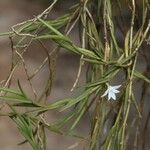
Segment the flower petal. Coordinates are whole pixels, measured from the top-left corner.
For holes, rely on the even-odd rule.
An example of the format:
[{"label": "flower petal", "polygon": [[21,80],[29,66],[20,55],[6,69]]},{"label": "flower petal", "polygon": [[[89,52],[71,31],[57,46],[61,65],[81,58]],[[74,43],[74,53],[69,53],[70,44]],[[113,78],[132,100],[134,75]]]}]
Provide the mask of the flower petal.
[{"label": "flower petal", "polygon": [[107,95],[108,93],[108,89],[107,89],[101,97],[103,97]]},{"label": "flower petal", "polygon": [[101,97],[105,97],[104,96],[108,95],[108,99],[109,101],[112,97],[113,100],[116,100],[116,93],[119,93],[121,91],[117,90],[120,86],[121,88],[121,85],[113,86],[107,85],[107,89]]},{"label": "flower petal", "polygon": [[121,87],[121,85],[116,85],[118,86],[113,86],[113,89],[117,89]]},{"label": "flower petal", "polygon": [[119,93],[120,91],[114,89],[112,92],[115,93]]},{"label": "flower petal", "polygon": [[112,99],[115,100],[116,100],[116,96],[115,93],[111,92],[110,94]]},{"label": "flower petal", "polygon": [[108,99],[109,101],[112,97],[112,92],[109,92],[108,95]]}]

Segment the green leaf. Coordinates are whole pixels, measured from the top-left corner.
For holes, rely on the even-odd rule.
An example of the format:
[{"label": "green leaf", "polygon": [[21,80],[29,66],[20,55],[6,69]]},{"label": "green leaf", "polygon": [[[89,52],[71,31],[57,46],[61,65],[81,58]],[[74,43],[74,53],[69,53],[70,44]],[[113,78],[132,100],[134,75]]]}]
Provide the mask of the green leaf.
[{"label": "green leaf", "polygon": [[35,40],[38,39],[47,39],[60,40],[67,41],[69,40],[63,37],[58,35],[53,35],[48,34],[44,35],[38,36],[34,38]]},{"label": "green leaf", "polygon": [[150,84],[150,78],[148,78],[141,73],[135,70],[134,72],[134,76],[145,81],[146,82]]},{"label": "green leaf", "polygon": [[28,99],[24,97],[20,96],[15,96],[11,95],[9,96],[5,95],[7,96],[0,96],[0,99],[3,100],[13,101],[18,102],[28,103],[32,103],[31,100]]},{"label": "green leaf", "polygon": [[19,96],[23,96],[21,92],[20,94],[20,91],[15,90],[6,88],[1,88],[0,86],[0,91],[11,93]]},{"label": "green leaf", "polygon": [[3,32],[5,33],[0,33],[0,38],[2,36],[3,37],[12,35],[14,32]]},{"label": "green leaf", "polygon": [[33,124],[34,122],[30,116],[23,114],[18,114],[15,109],[11,106],[12,110],[13,110],[14,114],[10,116],[10,117],[16,124],[20,132],[30,144],[34,150],[40,150],[40,146],[36,139],[35,134],[34,136]]},{"label": "green leaf", "polygon": [[45,21],[40,18],[37,18],[37,20],[38,20],[46,26],[57,35],[64,37],[64,35],[57,30]]},{"label": "green leaf", "polygon": [[39,104],[31,103],[16,103],[14,104],[13,105],[13,106],[22,107],[42,107],[38,105]]},{"label": "green leaf", "polygon": [[69,101],[68,102],[63,108],[61,111],[65,111],[64,110],[73,106],[83,100],[87,97],[94,93],[99,87],[100,86],[96,86],[96,87],[89,88],[82,93],[81,95],[76,98],[74,98]]}]

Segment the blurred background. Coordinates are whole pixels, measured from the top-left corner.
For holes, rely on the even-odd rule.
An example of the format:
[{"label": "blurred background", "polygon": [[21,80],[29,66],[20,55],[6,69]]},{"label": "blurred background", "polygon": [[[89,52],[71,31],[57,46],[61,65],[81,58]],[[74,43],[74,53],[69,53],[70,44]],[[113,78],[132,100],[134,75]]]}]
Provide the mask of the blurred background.
[{"label": "blurred background", "polygon": [[[50,5],[51,0],[0,0],[0,32],[10,31],[12,26],[25,20],[30,19],[39,14]],[[79,57],[75,55],[66,52],[62,50],[59,56],[59,58],[56,64],[56,76],[52,91],[52,94],[49,101],[62,98],[61,99],[71,95],[72,94],[70,91],[75,80],[79,65]],[[0,150],[21,150],[30,149],[29,145],[25,144],[20,146],[16,145],[24,140],[18,131],[14,123],[7,117],[0,117]],[[7,76],[10,70],[11,62],[11,49],[10,42],[9,38],[0,38],[0,81],[3,81]],[[55,133],[48,132],[48,139],[47,141],[48,145],[48,149],[55,150],[66,150],[70,146],[76,142],[78,142],[76,138],[67,137],[54,134]],[[26,62],[29,69],[29,72],[38,67],[42,62],[45,57],[41,49],[38,45],[34,44],[29,48],[33,50],[28,52],[25,56]],[[46,67],[41,70],[37,77],[33,81],[33,83],[37,90],[40,94],[40,89],[45,85],[46,79],[48,75],[48,68]],[[49,17],[54,18],[63,14],[75,1],[73,0],[65,0],[65,6],[63,2],[62,5],[56,6],[54,10]],[[15,73],[15,77],[11,83],[15,85],[18,78],[26,90],[29,94],[31,89],[28,89],[28,86],[24,72],[22,68],[18,68]],[[82,122],[80,127],[80,131],[84,134],[88,134],[89,125],[88,124],[88,119],[89,118],[85,117]],[[145,71],[145,63],[142,57],[139,57],[140,60],[138,66],[138,70]],[[49,120],[54,120],[59,117],[60,113],[53,112],[48,115]],[[72,38],[78,43],[78,30],[74,29],[72,34]],[[85,81],[85,72],[86,66],[82,71],[79,83],[79,85]],[[136,87],[135,91],[141,91],[141,82]],[[149,110],[149,105],[150,103],[146,103],[145,109]],[[80,147],[76,148],[76,150],[82,150],[82,142]],[[148,132],[147,139],[150,139],[150,135]],[[137,93],[137,97],[142,93]],[[149,95],[147,95],[146,99],[149,99]],[[147,144],[147,150],[149,150],[149,146]],[[49,47],[53,47],[53,43]],[[3,105],[1,102],[1,108]]]},{"label": "blurred background", "polygon": [[[49,0],[0,0],[0,32],[6,32],[11,30],[11,26],[24,21],[28,19],[32,19],[35,16],[39,14],[48,7],[51,1]],[[56,76],[50,100],[58,99],[66,97],[71,94],[70,90],[75,80],[76,75],[78,70],[79,62],[79,57],[75,55],[66,53],[62,51],[57,62]],[[18,131],[14,123],[7,117],[0,117],[0,150],[26,150],[32,148],[27,144],[26,144],[20,146],[16,145],[24,140],[21,135]],[[0,81],[3,81],[7,77],[10,70],[11,62],[11,51],[10,42],[9,38],[0,38]],[[66,149],[78,140],[73,138],[57,135],[53,133],[48,132],[48,149],[55,150],[61,150]],[[32,51],[28,52],[25,57],[29,69],[34,69],[39,66],[45,57],[45,56],[38,45],[34,44],[31,47]],[[39,76],[33,81],[38,93],[45,83],[48,72],[48,68],[45,67],[39,74]],[[18,68],[15,73],[15,78],[12,80],[12,84],[15,86],[17,79],[19,79],[26,90],[29,94],[31,89],[29,89],[26,82],[26,78],[22,69],[23,68]],[[65,10],[68,10],[69,6],[74,1],[66,1],[67,3],[62,6],[60,5],[55,7],[55,11],[52,12],[50,16],[52,19],[63,14]],[[61,115],[53,112],[48,116],[49,120],[53,120]],[[87,131],[86,125],[81,126],[81,130],[86,133]],[[81,74],[80,82],[84,82],[84,74]],[[73,31],[73,38],[77,39],[76,38],[75,31]],[[1,103],[1,107],[3,107],[2,102]],[[50,45],[49,47],[54,47]]]}]

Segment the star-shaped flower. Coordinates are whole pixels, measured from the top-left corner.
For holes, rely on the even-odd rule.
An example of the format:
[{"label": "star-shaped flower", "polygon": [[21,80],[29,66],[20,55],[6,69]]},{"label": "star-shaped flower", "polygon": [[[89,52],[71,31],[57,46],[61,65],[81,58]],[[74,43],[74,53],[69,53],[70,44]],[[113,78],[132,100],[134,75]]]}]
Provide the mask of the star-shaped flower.
[{"label": "star-shaped flower", "polygon": [[113,100],[116,100],[116,93],[119,93],[121,91],[116,90],[121,87],[121,85],[113,86],[107,85],[107,89],[101,97],[105,97],[104,96],[108,95],[108,99],[109,101],[112,97]]}]

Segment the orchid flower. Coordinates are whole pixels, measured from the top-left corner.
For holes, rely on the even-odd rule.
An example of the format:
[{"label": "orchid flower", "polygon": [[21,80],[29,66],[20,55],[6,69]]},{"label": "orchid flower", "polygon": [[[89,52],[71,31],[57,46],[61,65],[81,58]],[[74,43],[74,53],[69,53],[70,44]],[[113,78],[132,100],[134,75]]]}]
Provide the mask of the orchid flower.
[{"label": "orchid flower", "polygon": [[116,93],[119,93],[121,91],[116,90],[121,87],[121,85],[113,86],[107,85],[107,89],[101,97],[105,97],[104,96],[108,95],[108,99],[109,101],[112,97],[113,100],[116,100]]}]

